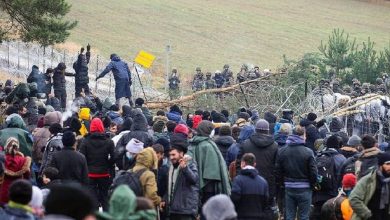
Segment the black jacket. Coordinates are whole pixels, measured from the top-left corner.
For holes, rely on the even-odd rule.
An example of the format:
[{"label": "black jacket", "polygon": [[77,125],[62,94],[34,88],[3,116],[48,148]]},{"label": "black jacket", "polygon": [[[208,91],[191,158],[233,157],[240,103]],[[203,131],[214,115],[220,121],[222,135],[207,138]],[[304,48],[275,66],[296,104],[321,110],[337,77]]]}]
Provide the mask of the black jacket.
[{"label": "black jacket", "polygon": [[269,190],[270,198],[273,198],[275,195],[275,165],[276,157],[278,150],[278,144],[274,140],[272,136],[263,134],[255,133],[246,140],[241,146],[241,151],[239,157],[240,158],[246,153],[253,153],[256,158],[256,168],[259,172],[260,175],[266,179],[269,185]]},{"label": "black jacket", "polygon": [[264,178],[258,175],[257,170],[253,169],[243,169],[240,173],[233,181],[231,198],[235,205],[236,210],[238,215],[238,219],[266,219],[264,215],[265,211],[269,207],[268,198],[268,184]]},{"label": "black jacket", "polygon": [[77,61],[73,64],[73,68],[75,71],[75,83],[78,84],[82,85],[83,84],[88,84],[89,80],[88,73],[88,64],[90,60],[90,52],[88,52],[84,55],[85,54],[79,54]]},{"label": "black jacket", "polygon": [[62,150],[54,154],[51,162],[51,166],[58,169],[60,178],[65,181],[76,181],[87,186],[88,182],[88,169],[86,160],[83,154],[77,152],[72,148],[68,147],[64,147]]},{"label": "black jacket", "polygon": [[276,169],[277,181],[279,185],[283,185],[284,181],[297,182],[304,181],[308,181],[313,187],[317,180],[317,167],[316,162],[313,151],[308,148],[304,145],[296,144],[298,145],[287,145],[286,147],[280,148],[276,162]]},{"label": "black jacket", "polygon": [[315,125],[314,127],[315,122],[307,119],[302,119],[300,122],[300,126],[301,126],[305,127],[306,133],[306,146],[314,151],[315,151],[314,146],[315,141],[320,138],[320,135],[316,127]]},{"label": "black jacket", "polygon": [[114,144],[112,140],[107,137],[105,133],[90,133],[83,139],[80,145],[80,151],[85,157],[87,162],[88,168],[89,173],[94,174],[108,174],[113,169],[114,161]]},{"label": "black jacket", "polygon": [[[174,191],[172,192],[172,196],[170,200],[169,209],[169,214],[179,214],[196,216],[198,212],[199,198],[199,177],[196,162],[194,161],[185,166],[187,167],[183,169],[179,169],[179,173],[174,186]],[[171,195],[166,195],[165,198],[166,199]],[[169,178],[173,178],[170,175]]]},{"label": "black jacket", "polygon": [[215,139],[215,144],[216,142],[217,146],[221,152],[224,159],[226,159],[227,152],[230,146],[235,143],[235,141],[233,137],[229,136],[219,136]]},{"label": "black jacket", "polygon": [[60,70],[58,67],[54,69],[53,78],[53,89],[56,90],[66,90],[66,81],[65,76],[74,76],[74,74],[65,72],[65,71]]}]

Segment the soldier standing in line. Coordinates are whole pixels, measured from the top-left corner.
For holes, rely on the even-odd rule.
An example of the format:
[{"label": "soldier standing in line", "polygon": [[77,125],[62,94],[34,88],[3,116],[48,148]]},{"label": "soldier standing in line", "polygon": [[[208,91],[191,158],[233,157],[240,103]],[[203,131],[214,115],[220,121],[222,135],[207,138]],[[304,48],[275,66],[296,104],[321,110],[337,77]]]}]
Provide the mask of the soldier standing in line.
[{"label": "soldier standing in line", "polygon": [[169,95],[171,100],[175,99],[175,98],[179,97],[180,93],[179,91],[180,89],[180,80],[177,74],[177,69],[173,69],[172,72],[171,76],[169,78]]}]

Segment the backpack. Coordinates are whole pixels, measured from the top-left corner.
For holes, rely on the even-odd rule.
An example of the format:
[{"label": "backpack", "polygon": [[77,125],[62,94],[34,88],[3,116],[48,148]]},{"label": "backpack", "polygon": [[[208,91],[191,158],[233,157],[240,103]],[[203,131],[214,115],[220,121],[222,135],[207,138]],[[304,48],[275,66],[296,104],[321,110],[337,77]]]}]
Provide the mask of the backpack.
[{"label": "backpack", "polygon": [[347,159],[347,160],[343,166],[343,168],[341,172],[341,177],[345,175],[346,174],[350,173],[355,175],[356,173],[356,162],[359,158],[359,155],[355,155],[351,157]]},{"label": "backpack", "polygon": [[117,186],[124,184],[128,186],[134,192],[137,197],[141,197],[144,196],[143,188],[140,179],[141,175],[147,170],[146,168],[140,170],[136,172],[130,171],[120,171],[113,181],[112,185],[110,187],[109,191],[109,195],[111,195]]},{"label": "backpack", "polygon": [[317,163],[318,175],[320,179],[319,183],[321,187],[320,191],[333,191],[338,186],[337,179],[336,169],[334,157],[335,153],[328,151],[323,151],[318,154],[316,159]]},{"label": "backpack", "polygon": [[348,198],[344,197],[346,196],[340,195],[336,197],[328,200],[328,201],[325,202],[321,209],[321,214],[322,218],[320,219],[333,220],[343,220],[343,216],[341,208],[341,205],[344,200]]}]

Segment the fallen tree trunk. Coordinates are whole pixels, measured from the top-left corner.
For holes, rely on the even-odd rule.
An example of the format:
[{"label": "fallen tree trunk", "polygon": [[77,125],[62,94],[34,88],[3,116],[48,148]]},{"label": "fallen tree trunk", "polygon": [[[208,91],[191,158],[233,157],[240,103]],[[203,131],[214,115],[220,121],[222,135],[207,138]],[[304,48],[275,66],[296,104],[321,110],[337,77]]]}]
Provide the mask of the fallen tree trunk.
[{"label": "fallen tree trunk", "polygon": [[179,99],[168,101],[152,101],[146,102],[146,106],[150,109],[160,109],[169,107],[176,104],[177,105],[195,100],[198,97],[205,94],[218,93],[223,93],[228,92],[239,89],[241,84],[241,86],[242,86],[268,79],[268,78],[282,75],[287,73],[284,72],[280,72],[282,73],[278,73],[267,76],[252,80],[243,82],[238,84],[235,84],[229,87],[213,89],[203,90],[199,91],[187,96],[184,96]]}]

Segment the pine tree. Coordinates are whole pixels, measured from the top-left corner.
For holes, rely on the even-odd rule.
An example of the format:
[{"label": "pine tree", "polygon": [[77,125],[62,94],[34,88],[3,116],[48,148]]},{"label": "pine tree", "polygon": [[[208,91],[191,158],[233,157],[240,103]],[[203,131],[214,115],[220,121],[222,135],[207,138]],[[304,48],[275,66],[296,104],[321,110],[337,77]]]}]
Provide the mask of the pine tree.
[{"label": "pine tree", "polygon": [[0,0],[0,12],[2,15],[0,18],[0,43],[2,40],[15,39],[20,39],[26,42],[36,42],[44,47],[58,43],[64,42],[70,34],[69,31],[77,25],[77,21],[68,21],[64,19],[65,16],[69,11],[71,7],[65,0]]}]

